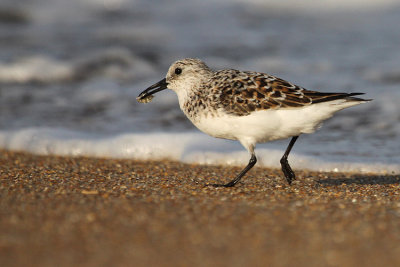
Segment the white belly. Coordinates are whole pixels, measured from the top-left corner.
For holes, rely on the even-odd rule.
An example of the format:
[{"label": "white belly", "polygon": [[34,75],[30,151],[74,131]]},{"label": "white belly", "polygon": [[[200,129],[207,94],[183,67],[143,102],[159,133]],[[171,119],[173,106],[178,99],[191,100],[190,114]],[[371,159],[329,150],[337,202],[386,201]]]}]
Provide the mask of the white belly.
[{"label": "white belly", "polygon": [[203,116],[194,121],[192,120],[196,127],[202,131],[214,137],[228,139],[244,141],[248,143],[262,143],[274,140],[287,138],[305,133],[313,133],[323,121],[331,117],[336,112],[347,107],[359,104],[361,102],[347,102],[343,100],[338,100],[327,103],[323,103],[311,105],[300,108],[258,111],[246,116],[234,116],[226,114],[221,114],[215,117],[207,116]]}]

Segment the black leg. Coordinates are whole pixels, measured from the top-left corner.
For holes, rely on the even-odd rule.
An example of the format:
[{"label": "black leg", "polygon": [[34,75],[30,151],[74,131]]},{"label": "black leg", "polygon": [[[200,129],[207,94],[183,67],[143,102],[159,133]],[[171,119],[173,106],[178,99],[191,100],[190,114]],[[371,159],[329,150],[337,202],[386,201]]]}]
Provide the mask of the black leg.
[{"label": "black leg", "polygon": [[280,161],[282,169],[282,170],[289,185],[290,185],[293,180],[295,180],[295,174],[291,168],[289,164],[287,159],[290,152],[292,148],[298,137],[299,136],[293,136],[285,152]]},{"label": "black leg", "polygon": [[257,160],[257,159],[254,153],[252,153],[251,157],[247,166],[237,175],[235,179],[226,184],[208,184],[205,186],[223,187],[231,187],[235,186],[248,171],[256,164]]}]

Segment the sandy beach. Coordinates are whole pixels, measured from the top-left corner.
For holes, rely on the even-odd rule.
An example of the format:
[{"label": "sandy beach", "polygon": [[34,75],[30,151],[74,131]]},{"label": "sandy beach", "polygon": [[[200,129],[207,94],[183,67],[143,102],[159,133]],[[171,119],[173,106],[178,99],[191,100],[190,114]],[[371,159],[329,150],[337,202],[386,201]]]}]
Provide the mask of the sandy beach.
[{"label": "sandy beach", "polygon": [[175,162],[163,161],[152,162],[87,158],[69,158],[0,151],[0,266],[400,266],[400,175],[375,175],[340,173],[322,173],[297,170],[297,179],[291,186],[287,186],[279,169],[253,168],[235,189],[204,187],[204,184],[228,181],[239,171],[241,167],[192,165]]}]

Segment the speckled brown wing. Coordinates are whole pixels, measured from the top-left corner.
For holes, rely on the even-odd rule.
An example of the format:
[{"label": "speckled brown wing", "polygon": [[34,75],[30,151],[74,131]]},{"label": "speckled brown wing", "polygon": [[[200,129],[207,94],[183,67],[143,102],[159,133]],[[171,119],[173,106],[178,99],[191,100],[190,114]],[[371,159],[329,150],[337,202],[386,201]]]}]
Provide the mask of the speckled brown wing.
[{"label": "speckled brown wing", "polygon": [[212,82],[212,86],[216,92],[223,109],[229,114],[234,114],[240,116],[249,115],[252,111],[285,108],[297,108],[312,104],[330,101],[337,99],[345,98],[360,94],[356,93],[349,94],[345,93],[323,93],[314,91],[310,91],[274,76],[262,73],[252,72],[245,72],[234,70],[223,70],[216,73]]}]

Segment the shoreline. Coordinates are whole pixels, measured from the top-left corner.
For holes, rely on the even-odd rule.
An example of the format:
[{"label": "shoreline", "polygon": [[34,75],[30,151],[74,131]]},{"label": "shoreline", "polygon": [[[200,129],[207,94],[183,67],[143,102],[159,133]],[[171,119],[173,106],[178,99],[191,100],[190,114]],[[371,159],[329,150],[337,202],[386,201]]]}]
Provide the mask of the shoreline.
[{"label": "shoreline", "polygon": [[242,167],[198,165],[167,161],[140,161],[121,159],[78,158],[54,156],[42,156],[0,150],[0,195],[0,266],[88,266],[111,265],[203,266],[207,265],[226,266],[260,265],[281,266],[375,266],[380,265],[393,266],[400,265],[400,185],[400,175],[384,175],[357,173],[330,173],[296,170],[297,180],[289,187],[279,169],[254,167],[235,188],[221,188],[203,187],[207,183],[228,182]]}]

